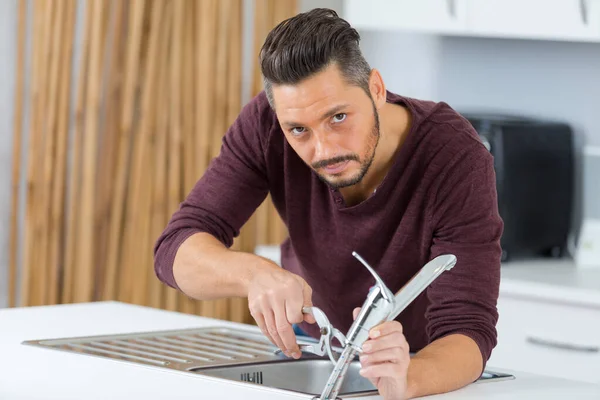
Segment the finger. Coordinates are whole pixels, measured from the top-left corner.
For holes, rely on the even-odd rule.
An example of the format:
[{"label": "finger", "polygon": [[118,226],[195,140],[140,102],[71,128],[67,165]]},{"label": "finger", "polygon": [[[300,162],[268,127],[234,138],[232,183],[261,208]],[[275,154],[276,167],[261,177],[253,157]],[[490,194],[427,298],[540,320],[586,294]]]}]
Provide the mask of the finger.
[{"label": "finger", "polygon": [[257,325],[265,337],[266,336],[275,346],[276,344],[275,342],[269,333],[266,327],[265,321],[262,313],[258,312],[255,312],[251,310],[250,312],[252,316],[255,320]]},{"label": "finger", "polygon": [[289,355],[284,344],[279,336],[276,322],[274,314],[272,311],[263,314],[265,319],[265,325],[268,332],[271,337],[278,348],[279,347],[289,358]]},{"label": "finger", "polygon": [[285,308],[281,302],[278,302],[274,304],[273,308],[277,333],[283,345],[282,350],[286,351],[288,355],[292,355],[295,359],[300,357],[300,351],[296,341],[296,337],[292,326],[286,316]]},{"label": "finger", "polygon": [[285,300],[285,314],[286,320],[290,323],[296,324],[300,323],[304,320],[304,316],[302,311],[303,305],[303,299],[293,296],[293,297]]},{"label": "finger", "polygon": [[361,309],[361,307],[358,307],[353,310],[353,320],[355,320],[359,314]]},{"label": "finger", "polygon": [[366,354],[364,353],[359,356],[360,363],[362,367],[366,367],[375,364],[388,362],[390,363],[401,364],[406,363],[410,361],[410,356],[408,352],[405,348],[399,347],[387,349]]},{"label": "finger", "polygon": [[390,363],[383,363],[369,366],[364,368],[361,368],[359,372],[361,376],[371,379],[382,378],[398,378],[402,376],[406,373],[407,366],[398,364]]},{"label": "finger", "polygon": [[305,313],[307,314],[303,314],[303,320],[308,323],[313,324],[317,323],[314,317],[311,313]]},{"label": "finger", "polygon": [[386,321],[376,326],[369,331],[369,338],[375,338],[388,335],[397,332],[403,333],[403,328],[400,322],[396,321]]},{"label": "finger", "polygon": [[398,332],[394,332],[394,333],[374,339],[370,339],[364,342],[362,346],[362,351],[367,354],[372,353],[383,350],[397,347],[401,347],[407,351],[409,351],[409,346],[403,334]]},{"label": "finger", "polygon": [[308,323],[311,324],[315,324],[316,322],[315,318],[314,317],[311,313],[307,313],[303,315],[303,320]]},{"label": "finger", "polygon": [[[303,290],[303,306],[307,307],[311,307],[313,306],[312,299],[312,290],[304,280],[302,280]],[[313,315],[309,313],[303,315],[303,320],[311,324],[315,324],[317,322],[316,321]]]}]

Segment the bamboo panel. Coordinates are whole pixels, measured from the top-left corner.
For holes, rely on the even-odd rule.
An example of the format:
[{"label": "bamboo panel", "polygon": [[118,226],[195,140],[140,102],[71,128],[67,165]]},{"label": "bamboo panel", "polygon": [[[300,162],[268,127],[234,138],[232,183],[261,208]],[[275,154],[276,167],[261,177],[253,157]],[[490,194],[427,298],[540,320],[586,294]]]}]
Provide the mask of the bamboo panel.
[{"label": "bamboo panel", "polygon": [[30,96],[31,102],[30,111],[28,156],[26,185],[27,189],[26,195],[25,228],[23,267],[23,271],[21,283],[21,302],[24,306],[41,304],[41,279],[32,279],[37,276],[37,269],[34,269],[38,260],[36,251],[39,240],[37,233],[38,227],[39,178],[41,167],[40,162],[43,145],[43,138],[42,125],[40,121],[44,107],[44,95],[46,83],[45,73],[47,64],[46,49],[49,47],[47,43],[50,37],[49,30],[51,21],[47,21],[51,15],[48,8],[49,3],[39,0],[34,3],[34,35],[33,39],[32,76],[30,87]]},{"label": "bamboo panel", "polygon": [[115,176],[118,172],[117,167],[120,142],[118,135],[123,102],[124,66],[126,43],[123,39],[126,35],[126,14],[129,3],[118,0],[110,0],[104,4],[110,6],[107,11],[109,32],[106,40],[110,39],[110,49],[107,55],[108,71],[105,84],[104,103],[105,116],[102,122],[98,180],[97,188],[98,198],[95,220],[96,230],[98,234],[96,262],[100,268],[96,269],[96,282],[94,298],[105,298],[106,286],[113,283],[107,281],[106,267],[108,260],[108,249],[112,199],[115,193],[113,182]]},{"label": "bamboo panel", "polygon": [[52,22],[54,11],[50,1],[42,5],[43,19],[42,25],[44,38],[42,38],[43,48],[41,59],[44,64],[43,69],[39,72],[40,80],[38,109],[37,107],[35,123],[38,131],[37,136],[38,141],[36,152],[37,158],[34,162],[34,166],[32,187],[32,191],[37,194],[36,198],[32,200],[33,208],[32,213],[35,217],[32,224],[33,246],[36,250],[31,256],[32,263],[30,267],[36,279],[32,282],[33,289],[30,301],[31,305],[43,305],[44,284],[45,280],[40,266],[42,259],[41,253],[43,253],[43,220],[42,196],[44,183],[43,182],[43,162],[45,139],[45,124],[43,111],[47,105],[47,95],[49,84],[47,67],[50,63],[51,51],[51,38]]},{"label": "bamboo panel", "polygon": [[134,138],[134,157],[132,167],[127,206],[127,217],[125,231],[124,263],[121,290],[119,296],[122,300],[139,304],[144,301],[145,289],[145,280],[137,281],[139,274],[144,274],[143,268],[149,268],[140,262],[140,258],[146,259],[144,252],[149,250],[143,247],[145,243],[144,236],[148,232],[147,223],[149,213],[148,209],[149,187],[148,160],[150,160],[148,147],[155,120],[152,116],[156,109],[157,68],[161,33],[160,26],[169,18],[162,18],[165,11],[164,2],[156,1],[151,4],[151,20],[148,53],[142,89],[142,103],[140,113],[140,127]]},{"label": "bamboo panel", "polygon": [[27,32],[27,4],[25,0],[19,0],[18,7],[17,38],[17,53],[15,65],[16,83],[15,87],[13,123],[12,167],[11,186],[11,207],[9,249],[8,304],[10,308],[17,305],[16,293],[18,255],[17,249],[19,233],[18,229],[19,189],[19,183],[21,175],[21,153],[23,129],[24,76],[25,64],[25,48]]},{"label": "bamboo panel", "polygon": [[63,262],[63,256],[62,247],[65,227],[64,220],[64,206],[65,180],[68,137],[68,127],[70,111],[70,93],[71,89],[70,80],[72,65],[72,58],[74,43],[74,37],[76,10],[76,0],[67,0],[64,2],[66,9],[66,13],[61,40],[61,49],[58,82],[58,97],[56,101],[58,109],[56,119],[56,148],[55,163],[52,173],[48,178],[51,182],[50,188],[52,193],[47,195],[51,198],[51,210],[49,230],[49,249],[47,261],[49,268],[50,283],[46,304],[56,304],[59,300],[59,296],[61,289],[61,272],[60,267]]},{"label": "bamboo panel", "polygon": [[44,140],[43,150],[41,155],[42,173],[40,200],[40,208],[37,220],[39,227],[38,233],[40,236],[38,250],[38,260],[36,267],[40,283],[39,304],[46,304],[49,289],[54,283],[49,280],[49,250],[50,232],[50,215],[48,211],[51,207],[51,192],[54,158],[56,112],[58,79],[59,70],[62,26],[64,26],[65,6],[67,2],[49,2],[52,15],[51,20],[48,52],[49,70],[47,78],[48,82],[45,103],[44,126],[43,130]]},{"label": "bamboo panel", "polygon": [[43,87],[43,96],[42,101],[43,107],[40,111],[40,126],[42,138],[40,157],[38,165],[41,170],[37,172],[38,176],[39,196],[37,200],[37,211],[34,232],[36,243],[36,252],[33,258],[34,263],[36,290],[31,304],[44,305],[46,301],[48,282],[47,254],[48,236],[48,215],[47,211],[49,207],[48,195],[51,176],[50,170],[52,149],[54,142],[54,133],[52,128],[54,113],[52,109],[55,102],[56,82],[55,78],[57,67],[52,65],[58,60],[57,54],[60,43],[60,28],[62,13],[62,7],[53,1],[47,1],[46,6],[46,19],[45,32],[49,36],[45,38],[45,52],[44,57],[46,62],[45,81]]},{"label": "bamboo panel", "polygon": [[89,68],[89,87],[86,93],[86,103],[85,136],[83,142],[83,159],[81,189],[81,213],[79,217],[79,230],[78,243],[79,249],[75,274],[74,302],[92,301],[93,290],[95,243],[96,239],[94,221],[96,196],[95,189],[97,166],[98,120],[99,116],[102,55],[102,30],[103,26],[102,19],[104,11],[102,0],[88,0],[87,6],[92,8],[94,17],[91,30]]},{"label": "bamboo panel", "polygon": [[136,103],[139,74],[140,59],[146,0],[133,0],[129,3],[128,24],[129,39],[126,45],[126,50],[121,117],[118,132],[119,139],[116,172],[116,178],[113,182],[114,186],[114,194],[112,198],[109,230],[107,258],[105,270],[105,283],[102,297],[107,300],[117,298],[122,278],[119,274],[122,270],[120,263],[122,256],[122,250],[121,246],[123,237],[122,232],[124,224],[126,192],[129,176],[129,157],[134,121],[134,112]]},{"label": "bamboo panel", "polygon": [[63,281],[61,297],[62,303],[69,303],[73,301],[73,294],[75,282],[74,278],[78,256],[78,249],[79,227],[78,221],[81,207],[81,192],[80,188],[81,178],[81,166],[83,134],[88,73],[88,60],[90,56],[90,44],[93,15],[93,8],[87,4],[84,24],[85,28],[80,61],[79,59],[77,90],[77,103],[75,111],[75,123],[73,137],[73,146],[69,183],[67,225],[68,223],[65,253],[65,261],[63,273]]}]

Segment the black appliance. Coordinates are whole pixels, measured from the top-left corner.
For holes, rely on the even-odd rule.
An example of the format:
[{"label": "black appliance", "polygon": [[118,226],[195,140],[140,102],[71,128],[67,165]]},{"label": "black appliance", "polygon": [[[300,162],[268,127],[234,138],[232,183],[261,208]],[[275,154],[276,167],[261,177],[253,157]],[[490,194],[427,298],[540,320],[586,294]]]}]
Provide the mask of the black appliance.
[{"label": "black appliance", "polygon": [[574,156],[573,133],[571,126],[561,122],[516,116],[495,114],[469,113],[460,113],[469,120],[494,158],[498,194],[499,212],[504,221],[504,232],[501,240],[503,262],[515,258],[544,256],[561,257],[566,254],[571,225],[574,196]]}]

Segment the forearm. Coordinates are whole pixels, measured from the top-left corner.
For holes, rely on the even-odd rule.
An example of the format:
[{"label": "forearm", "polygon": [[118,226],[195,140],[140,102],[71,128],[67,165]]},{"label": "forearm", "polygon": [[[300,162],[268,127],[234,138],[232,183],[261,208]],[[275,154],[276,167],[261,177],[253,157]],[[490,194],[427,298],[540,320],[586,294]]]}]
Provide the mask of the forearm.
[{"label": "forearm", "polygon": [[465,335],[455,334],[439,339],[431,343],[412,357],[408,370],[408,398],[412,398],[456,390],[473,382],[481,375],[483,363],[481,353],[475,341]]},{"label": "forearm", "polygon": [[[201,232],[191,236],[182,243],[177,252],[173,266],[173,274],[178,286],[187,296],[199,300],[210,300],[228,297],[247,297],[248,283],[259,268],[268,268],[270,263],[265,263],[264,259],[253,254],[231,250],[226,247],[218,240],[210,234]],[[278,268],[275,264],[271,264],[273,268]]]}]

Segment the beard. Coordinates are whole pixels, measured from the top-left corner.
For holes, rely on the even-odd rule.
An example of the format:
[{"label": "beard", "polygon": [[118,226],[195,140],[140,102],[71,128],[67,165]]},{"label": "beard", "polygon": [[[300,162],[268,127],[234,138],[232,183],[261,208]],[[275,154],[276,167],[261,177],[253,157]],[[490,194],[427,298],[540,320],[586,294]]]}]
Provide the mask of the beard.
[{"label": "beard", "polygon": [[[374,159],[376,150],[380,137],[379,118],[377,110],[373,101],[371,99],[373,107],[374,122],[368,140],[367,149],[362,160],[357,154],[353,154],[335,157],[327,160],[322,160],[312,164],[312,167],[315,171],[320,179],[329,186],[334,189],[339,189],[355,185],[362,181],[369,169]],[[360,163],[360,169],[355,175],[344,179],[338,179],[332,180],[329,175],[325,176],[317,171],[321,168],[347,161],[355,161]]]}]

